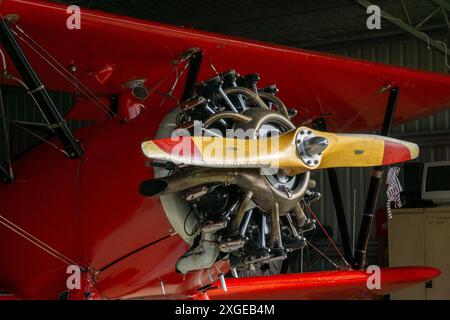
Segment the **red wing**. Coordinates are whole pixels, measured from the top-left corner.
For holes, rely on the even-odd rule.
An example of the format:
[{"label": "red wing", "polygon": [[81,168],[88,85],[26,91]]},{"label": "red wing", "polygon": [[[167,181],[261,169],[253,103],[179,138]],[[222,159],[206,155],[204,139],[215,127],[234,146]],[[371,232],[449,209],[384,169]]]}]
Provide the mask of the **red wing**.
[{"label": "red wing", "polygon": [[253,277],[249,278],[227,279],[227,292],[223,291],[218,282],[213,285],[217,288],[206,291],[211,300],[268,300],[329,299],[369,299],[411,286],[417,283],[424,282],[436,277],[441,273],[438,269],[427,267],[400,267],[381,269],[381,290],[368,290],[367,281],[370,275],[364,271],[339,271],[321,272]]},{"label": "red wing", "polygon": [[[200,74],[200,80],[215,75],[208,62],[212,62],[220,72],[233,68],[242,74],[258,72],[261,76],[261,86],[276,83],[280,91],[279,95],[289,107],[299,109],[302,121],[327,116],[329,129],[336,132],[362,130],[379,127],[382,122],[387,95],[379,91],[391,85],[401,86],[401,93],[395,121],[402,122],[418,118],[450,107],[450,78],[444,75],[418,71],[322,54],[217,35],[184,28],[180,28],[81,9],[81,30],[69,30],[66,26],[66,7],[37,1],[4,0],[1,4],[0,11],[2,15],[18,13],[20,26],[65,66],[77,65],[76,76],[97,95],[106,95],[122,92],[124,83],[132,79],[146,78],[149,88],[165,79],[163,87],[170,88],[174,81],[172,61],[182,52],[195,46],[203,50],[205,58]],[[54,90],[75,91],[69,85],[26,47],[25,51],[48,87]],[[159,105],[156,92],[155,99],[148,101],[147,106]]]}]

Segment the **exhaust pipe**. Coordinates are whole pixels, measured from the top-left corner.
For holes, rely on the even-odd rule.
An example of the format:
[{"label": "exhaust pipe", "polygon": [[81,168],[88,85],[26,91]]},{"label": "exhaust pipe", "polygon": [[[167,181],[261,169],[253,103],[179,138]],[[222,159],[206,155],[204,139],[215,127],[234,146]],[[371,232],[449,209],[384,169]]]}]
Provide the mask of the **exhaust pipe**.
[{"label": "exhaust pipe", "polygon": [[167,177],[147,180],[141,183],[139,190],[142,195],[147,197],[160,196],[162,195],[180,192],[195,187],[206,184],[217,183],[222,183],[230,185],[236,183],[236,178],[238,175],[238,171],[210,169],[208,168],[201,168],[199,169],[195,169],[183,172]]},{"label": "exhaust pipe", "polygon": [[142,182],[139,188],[140,193],[144,196],[147,197],[152,197],[157,195],[161,193],[165,190],[167,189],[168,183],[163,179],[153,179],[149,180],[146,180]]},{"label": "exhaust pipe", "polygon": [[279,212],[286,212],[291,210],[305,193],[309,182],[310,173],[306,172],[294,196],[286,194],[271,185],[261,173],[259,169],[234,170],[230,169],[201,168],[191,169],[166,177],[144,181],[139,188],[142,195],[150,197],[176,193],[202,185],[208,184],[221,183],[228,185],[234,184],[247,191],[251,191],[253,195],[252,200],[257,204],[259,208],[265,212],[271,212],[274,202],[279,203]]}]

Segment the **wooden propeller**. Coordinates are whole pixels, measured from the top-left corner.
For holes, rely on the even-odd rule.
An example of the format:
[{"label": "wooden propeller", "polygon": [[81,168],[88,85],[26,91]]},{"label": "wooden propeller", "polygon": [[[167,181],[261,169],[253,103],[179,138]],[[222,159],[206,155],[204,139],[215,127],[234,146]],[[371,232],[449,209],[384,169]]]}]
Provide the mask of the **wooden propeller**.
[{"label": "wooden propeller", "polygon": [[404,141],[375,135],[353,134],[337,134],[313,130],[306,127],[301,127],[284,134],[269,138],[255,139],[228,138],[199,136],[189,137],[179,137],[147,141],[142,144],[142,150],[148,158],[180,164],[214,168],[281,168],[287,170],[292,174],[297,174],[305,171],[335,167],[362,167],[384,165],[407,161],[416,158],[419,153],[418,145]]}]

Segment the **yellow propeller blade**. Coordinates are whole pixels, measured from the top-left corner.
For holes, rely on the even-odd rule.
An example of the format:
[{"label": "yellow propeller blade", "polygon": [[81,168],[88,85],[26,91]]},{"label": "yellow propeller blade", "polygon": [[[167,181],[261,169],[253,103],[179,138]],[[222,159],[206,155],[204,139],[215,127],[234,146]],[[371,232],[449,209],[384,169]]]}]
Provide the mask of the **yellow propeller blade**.
[{"label": "yellow propeller blade", "polygon": [[178,137],[144,142],[141,148],[147,157],[152,159],[172,162],[176,164],[183,164],[206,167],[221,168],[263,168],[267,167],[288,169],[292,174],[310,170],[337,167],[360,167],[384,165],[411,160],[418,156],[419,150],[416,144],[375,135],[349,134],[335,134],[313,130],[305,127],[301,127],[297,129],[276,137],[260,139],[245,139],[210,137]]},{"label": "yellow propeller blade", "polygon": [[330,141],[329,146],[323,153],[322,161],[319,168],[344,167],[362,167],[382,165],[386,165],[411,160],[417,158],[419,154],[419,149],[416,144],[396,139],[375,135],[353,134],[333,134],[323,132],[319,133]]}]

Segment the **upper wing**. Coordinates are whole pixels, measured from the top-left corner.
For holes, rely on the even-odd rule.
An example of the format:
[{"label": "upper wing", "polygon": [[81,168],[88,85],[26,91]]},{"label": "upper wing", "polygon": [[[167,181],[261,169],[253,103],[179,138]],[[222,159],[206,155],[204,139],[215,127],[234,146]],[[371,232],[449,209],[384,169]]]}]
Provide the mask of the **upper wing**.
[{"label": "upper wing", "polygon": [[[303,121],[326,116],[328,129],[339,132],[374,129],[382,123],[387,96],[383,89],[392,86],[400,86],[401,94],[396,115],[397,123],[418,118],[450,107],[450,77],[434,73],[424,72],[284,47],[249,41],[219,35],[102,13],[83,9],[81,13],[81,30],[70,30],[65,26],[68,15],[66,7],[44,2],[21,0],[5,0],[1,2],[0,15],[19,14],[18,25],[64,66],[74,68],[76,76],[97,95],[109,95],[124,92],[123,84],[132,79],[145,78],[149,87],[160,85],[160,91],[168,90],[174,83],[175,74],[172,63],[181,53],[192,47],[201,48],[205,58],[200,73],[200,80],[215,75],[209,61],[221,72],[233,68],[241,74],[258,72],[261,76],[261,86],[276,83],[280,91],[279,95],[289,107],[298,109]],[[19,41],[33,65],[42,77],[47,88],[72,92],[76,91],[23,43]],[[156,89],[153,98],[147,101],[147,106],[157,106],[158,96]]]},{"label": "upper wing", "polygon": [[439,276],[440,271],[434,268],[424,267],[397,267],[381,269],[381,276],[380,289],[369,289],[367,284],[376,285],[375,280],[369,278],[372,274],[361,271],[336,271],[266,276],[246,278],[230,279],[226,281],[228,292],[222,289],[219,283],[215,283],[211,290],[207,290],[208,297],[213,300],[231,299],[264,300],[275,300],[280,299],[284,300],[313,299],[368,299],[387,294]]}]

